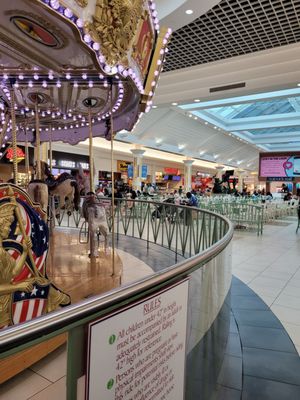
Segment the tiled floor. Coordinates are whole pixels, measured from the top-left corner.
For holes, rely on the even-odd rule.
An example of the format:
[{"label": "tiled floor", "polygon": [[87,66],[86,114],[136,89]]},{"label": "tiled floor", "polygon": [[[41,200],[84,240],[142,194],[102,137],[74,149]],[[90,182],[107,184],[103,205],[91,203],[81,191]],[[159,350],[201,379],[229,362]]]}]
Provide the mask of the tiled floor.
[{"label": "tiled floor", "polygon": [[[233,313],[231,329],[224,366],[220,378],[220,387],[218,393],[218,400],[233,400],[242,398],[244,400],[298,400],[300,396],[300,360],[290,339],[300,352],[300,233],[296,234],[296,218],[289,218],[290,225],[278,226],[266,225],[263,236],[257,237],[255,233],[236,230],[233,243],[233,273],[264,300],[263,302],[248,288],[236,279],[233,291]],[[65,400],[65,348],[63,347],[51,354],[47,360],[41,361],[0,387],[0,400],[53,400]],[[124,264],[131,267],[125,269],[123,284],[133,280],[174,263],[174,259],[167,250],[160,248],[152,249],[146,254],[146,243],[136,246],[130,238],[119,242],[120,254]],[[277,316],[284,326],[284,330],[271,311]],[[133,249],[138,252],[133,256]]]},{"label": "tiled floor", "polygon": [[280,320],[293,341],[299,353],[300,351],[300,231],[296,235],[297,218],[289,217],[284,221],[290,223],[286,226],[266,225],[262,236],[257,237],[255,233],[245,232],[235,232],[233,244],[233,274],[245,283],[258,294]]}]

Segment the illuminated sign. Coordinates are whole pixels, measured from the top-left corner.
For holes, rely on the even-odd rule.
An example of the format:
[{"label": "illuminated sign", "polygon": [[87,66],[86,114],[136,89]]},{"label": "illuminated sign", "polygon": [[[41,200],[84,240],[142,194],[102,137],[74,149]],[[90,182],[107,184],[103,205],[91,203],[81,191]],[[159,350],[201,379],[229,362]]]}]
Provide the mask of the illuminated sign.
[{"label": "illuminated sign", "polygon": [[59,163],[61,167],[71,168],[75,168],[76,167],[76,163],[74,161],[64,160],[60,160],[60,162]]},{"label": "illuminated sign", "polygon": [[[16,161],[18,162],[22,161],[25,157],[23,150],[18,147],[16,149]],[[7,150],[6,154],[6,158],[11,162],[13,162],[13,148],[11,147]]]}]

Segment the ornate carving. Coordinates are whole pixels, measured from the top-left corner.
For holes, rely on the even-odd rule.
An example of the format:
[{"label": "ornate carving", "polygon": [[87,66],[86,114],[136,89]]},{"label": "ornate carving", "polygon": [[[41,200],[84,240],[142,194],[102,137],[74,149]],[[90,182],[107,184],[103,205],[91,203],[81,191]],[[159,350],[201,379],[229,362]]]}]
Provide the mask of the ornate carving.
[{"label": "ornate carving", "polygon": [[[48,249],[47,239],[48,234],[45,230],[47,226],[30,205],[26,203],[27,195],[20,189],[14,186],[16,194],[10,185],[1,185],[0,206],[0,329],[10,325],[30,319],[34,317],[53,310],[61,306],[69,304],[70,300],[69,296],[53,286],[44,273],[43,264],[44,261],[37,266],[36,260],[40,257],[42,261]],[[29,303],[35,306],[36,314],[27,315],[26,306]],[[43,232],[45,240],[38,244],[37,230]],[[31,234],[35,241],[34,247],[28,233],[28,219],[31,226]],[[27,220],[27,227],[25,228],[23,217]],[[21,200],[17,201],[16,196]]]},{"label": "ornate carving", "polygon": [[78,5],[83,8],[87,6],[88,4],[88,0],[75,0]]},{"label": "ornate carving", "polygon": [[130,48],[138,27],[138,24],[142,16],[143,8],[143,0],[97,0],[95,14],[93,18],[93,23],[88,23],[86,27],[89,31],[92,37],[101,44],[101,50],[106,59],[109,64],[113,65],[119,62],[125,62],[127,53]]}]

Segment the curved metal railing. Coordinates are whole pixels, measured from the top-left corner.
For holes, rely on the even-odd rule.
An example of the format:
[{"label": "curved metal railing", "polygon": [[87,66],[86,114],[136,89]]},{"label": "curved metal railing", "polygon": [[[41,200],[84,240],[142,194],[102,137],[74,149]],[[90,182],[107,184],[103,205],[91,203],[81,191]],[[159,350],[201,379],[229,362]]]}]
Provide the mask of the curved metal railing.
[{"label": "curved metal railing", "polygon": [[[171,205],[172,209],[170,212],[170,204],[144,201],[135,202],[117,199],[114,207],[116,237],[123,234],[142,239],[167,247],[175,253],[175,258],[178,253],[189,258],[153,275],[110,291],[102,295],[96,296],[22,324],[10,327],[0,331],[0,353],[6,353],[20,345],[39,339],[44,335],[63,332],[87,322],[95,314],[116,306],[148,291],[154,290],[157,286],[166,284],[192,272],[208,262],[225,249],[233,237],[233,226],[227,218],[210,212],[191,207]],[[112,216],[108,215],[109,222]],[[169,217],[172,211],[172,218]]]}]

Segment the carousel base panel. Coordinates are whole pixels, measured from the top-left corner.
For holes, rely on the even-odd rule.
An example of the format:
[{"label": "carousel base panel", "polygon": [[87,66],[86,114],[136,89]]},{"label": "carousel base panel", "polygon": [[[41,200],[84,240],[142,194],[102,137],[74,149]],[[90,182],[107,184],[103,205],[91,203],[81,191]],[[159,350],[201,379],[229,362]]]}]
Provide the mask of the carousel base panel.
[{"label": "carousel base panel", "polygon": [[99,245],[99,256],[96,258],[89,258],[89,245],[80,243],[79,242],[78,230],[57,228],[51,236],[49,253],[48,254],[46,267],[48,276],[54,284],[66,293],[70,295],[72,304],[89,297],[100,294],[117,287],[121,284],[121,280],[123,267],[121,259],[116,250],[114,253],[114,266],[113,261],[112,250],[109,246],[106,250],[102,241]]}]

